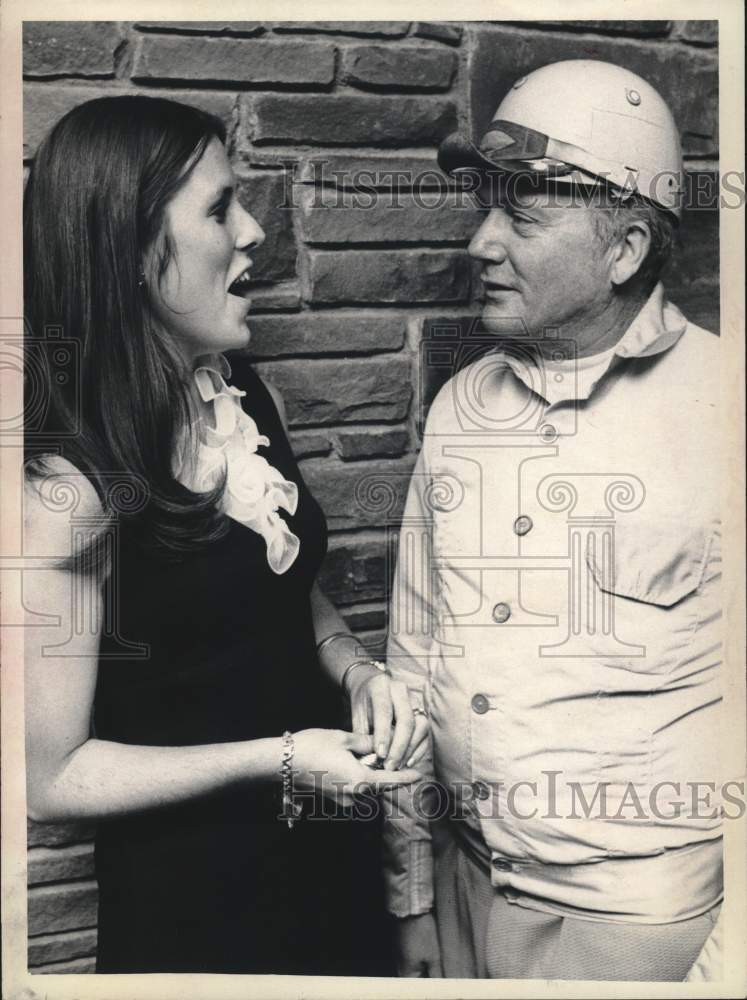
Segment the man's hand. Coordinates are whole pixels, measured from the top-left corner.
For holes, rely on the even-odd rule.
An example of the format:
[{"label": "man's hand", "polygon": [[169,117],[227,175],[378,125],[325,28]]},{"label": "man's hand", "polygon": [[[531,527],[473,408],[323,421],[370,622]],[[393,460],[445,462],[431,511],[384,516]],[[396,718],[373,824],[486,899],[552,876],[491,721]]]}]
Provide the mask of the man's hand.
[{"label": "man's hand", "polygon": [[397,955],[397,970],[400,977],[442,978],[443,973],[435,920],[431,912],[397,919],[396,939]]}]

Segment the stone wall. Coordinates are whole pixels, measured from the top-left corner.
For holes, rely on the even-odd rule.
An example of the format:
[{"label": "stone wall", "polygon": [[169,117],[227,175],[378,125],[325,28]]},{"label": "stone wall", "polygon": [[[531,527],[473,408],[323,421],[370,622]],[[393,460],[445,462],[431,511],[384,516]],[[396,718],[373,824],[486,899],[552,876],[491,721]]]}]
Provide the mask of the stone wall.
[{"label": "stone wall", "polygon": [[[456,194],[436,168],[435,151],[440,138],[457,127],[479,130],[511,81],[535,67],[562,58],[599,58],[618,62],[648,77],[670,101],[681,129],[688,169],[708,185],[718,167],[716,22],[549,21],[524,23],[330,22],[248,22],[28,23],[24,34],[25,156],[28,162],[46,129],[76,103],[100,95],[138,92],[168,96],[207,108],[225,120],[242,200],[266,228],[267,240],[256,256],[252,352],[260,368],[284,393],[301,470],[329,517],[330,550],[321,581],[352,627],[376,650],[383,634],[389,566],[387,524],[397,516],[419,444],[418,429],[424,399],[419,344],[434,320],[456,321],[473,314],[473,270],[464,248],[479,219],[475,211],[456,207]],[[95,949],[96,898],[90,828],[31,825],[29,836],[29,964],[38,972],[91,971]],[[682,247],[668,277],[671,295],[694,319],[716,331],[718,323],[718,214],[713,211],[687,214]]]}]

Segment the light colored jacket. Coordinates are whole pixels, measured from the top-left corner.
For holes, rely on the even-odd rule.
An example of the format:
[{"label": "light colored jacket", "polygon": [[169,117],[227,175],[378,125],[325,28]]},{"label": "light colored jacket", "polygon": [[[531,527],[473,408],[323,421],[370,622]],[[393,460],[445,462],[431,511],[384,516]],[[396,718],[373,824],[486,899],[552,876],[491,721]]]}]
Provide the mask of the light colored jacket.
[{"label": "light colored jacket", "polygon": [[490,870],[492,882],[525,906],[595,919],[658,923],[687,919],[713,907],[722,897],[722,845],[720,804],[709,783],[719,784],[720,678],[719,339],[688,322],[658,286],[613,351],[573,369],[573,345],[559,341],[545,365],[529,344],[489,354],[461,371],[443,387],[431,408],[403,519],[391,607],[387,664],[393,676],[404,681],[431,717],[432,753],[424,765],[427,780],[414,788],[393,790],[386,801],[385,866],[390,911],[399,916],[425,912],[433,906],[429,817],[449,815],[462,845]]}]

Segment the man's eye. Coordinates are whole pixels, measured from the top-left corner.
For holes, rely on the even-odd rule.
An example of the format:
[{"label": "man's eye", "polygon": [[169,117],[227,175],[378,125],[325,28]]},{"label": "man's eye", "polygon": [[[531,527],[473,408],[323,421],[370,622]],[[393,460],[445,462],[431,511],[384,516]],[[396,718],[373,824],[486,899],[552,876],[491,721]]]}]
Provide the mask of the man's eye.
[{"label": "man's eye", "polygon": [[512,220],[516,225],[520,225],[529,226],[534,224],[534,220],[525,216],[516,214],[514,213],[512,216]]}]

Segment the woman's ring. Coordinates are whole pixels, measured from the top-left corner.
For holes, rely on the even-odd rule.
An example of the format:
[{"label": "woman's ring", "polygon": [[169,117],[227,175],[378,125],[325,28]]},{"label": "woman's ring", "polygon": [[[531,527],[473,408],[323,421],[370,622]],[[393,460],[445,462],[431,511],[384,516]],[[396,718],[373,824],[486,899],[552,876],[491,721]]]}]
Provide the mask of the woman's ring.
[{"label": "woman's ring", "polygon": [[412,708],[413,715],[419,715],[428,718],[427,712],[425,712],[422,708],[416,707]]}]

